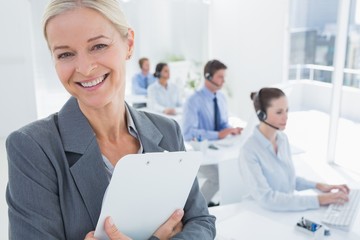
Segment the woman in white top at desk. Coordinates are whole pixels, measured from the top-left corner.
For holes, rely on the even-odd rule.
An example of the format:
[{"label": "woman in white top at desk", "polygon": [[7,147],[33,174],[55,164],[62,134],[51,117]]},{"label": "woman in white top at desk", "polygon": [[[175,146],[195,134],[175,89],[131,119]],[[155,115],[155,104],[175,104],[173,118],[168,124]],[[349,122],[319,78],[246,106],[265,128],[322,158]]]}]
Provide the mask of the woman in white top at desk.
[{"label": "woman in white top at desk", "polygon": [[[348,201],[348,194],[349,190],[346,185],[331,185],[309,181],[303,178],[296,176],[294,166],[292,162],[290,146],[286,135],[282,132],[286,126],[288,115],[288,104],[287,99],[283,91],[277,88],[263,88],[257,93],[251,93],[251,97],[260,123],[254,130],[252,134],[243,146],[240,152],[240,167],[251,196],[263,207],[271,210],[280,211],[293,211],[319,208],[320,205],[327,205],[333,203],[343,203]],[[307,189],[316,189],[321,191],[322,193],[318,195],[298,195],[294,194],[295,190],[300,191]],[[339,190],[334,192],[333,190]]]},{"label": "woman in white top at desk", "polygon": [[169,66],[165,63],[158,63],[155,71],[154,76],[158,80],[152,84],[148,89],[148,104],[150,109],[159,112],[164,113],[168,115],[175,115],[180,112],[181,103],[178,89],[175,84],[169,83],[170,73]]}]

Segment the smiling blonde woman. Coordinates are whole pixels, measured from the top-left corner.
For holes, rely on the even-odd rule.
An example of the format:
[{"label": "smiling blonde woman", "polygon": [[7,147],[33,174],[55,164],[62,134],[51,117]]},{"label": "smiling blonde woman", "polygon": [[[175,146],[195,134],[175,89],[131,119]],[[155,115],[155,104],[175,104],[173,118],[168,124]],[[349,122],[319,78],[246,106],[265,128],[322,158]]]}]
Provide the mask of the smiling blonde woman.
[{"label": "smiling blonde woman", "polygon": [[[59,79],[65,88],[72,96],[59,112],[30,124],[12,133],[8,138],[6,143],[9,165],[9,179],[6,196],[9,208],[10,239],[94,239],[93,232],[99,218],[103,196],[111,178],[116,163],[127,154],[170,151],[185,151],[184,145],[179,126],[175,121],[148,113],[138,112],[124,102],[126,61],[131,58],[134,47],[134,32],[128,25],[124,15],[120,9],[116,0],[56,0],[50,2],[44,14],[44,33]],[[184,209],[177,209],[149,239],[169,239],[173,237],[180,239],[215,239],[215,217],[209,215],[205,200],[200,193],[197,180],[195,180]],[[111,216],[106,220],[104,228],[110,239],[130,239],[114,225]]]}]

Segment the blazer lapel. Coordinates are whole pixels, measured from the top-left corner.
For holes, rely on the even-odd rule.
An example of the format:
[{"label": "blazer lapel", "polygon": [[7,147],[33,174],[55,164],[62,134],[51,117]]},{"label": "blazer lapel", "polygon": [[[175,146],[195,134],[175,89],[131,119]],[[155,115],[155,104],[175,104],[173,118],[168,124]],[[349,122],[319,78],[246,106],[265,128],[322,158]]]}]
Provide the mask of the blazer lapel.
[{"label": "blazer lapel", "polygon": [[71,173],[84,202],[89,213],[91,217],[94,227],[96,226],[101,210],[103,197],[107,188],[109,182],[106,176],[101,154],[96,140],[95,138],[90,144],[88,149],[82,156],[70,169]]},{"label": "blazer lapel", "polygon": [[108,185],[108,181],[101,154],[95,135],[90,125],[85,117],[80,110],[76,98],[71,97],[59,113],[59,130],[62,138],[65,151],[73,156],[78,156],[77,159],[73,160],[69,163],[70,171],[87,209],[95,228],[101,211],[102,201],[104,194]]},{"label": "blazer lapel", "polygon": [[[71,155],[71,160],[69,161],[70,171],[87,209],[92,220],[94,227],[96,226],[98,219],[100,215],[103,197],[109,182],[108,181],[102,158],[101,152],[97,143],[95,135],[91,127],[86,118],[80,110],[76,99],[71,97],[59,113],[59,130],[62,138],[65,151]],[[143,112],[136,111],[132,107],[128,106],[129,110],[134,122],[145,152],[161,152],[165,150],[161,145],[161,141],[163,136],[159,130]]]},{"label": "blazer lapel", "polygon": [[144,152],[161,152],[166,150],[161,146],[161,140],[163,139],[163,135],[147,116],[146,116],[144,112],[141,112],[136,110],[129,106],[128,107],[131,115],[135,124],[139,137],[144,149]]}]

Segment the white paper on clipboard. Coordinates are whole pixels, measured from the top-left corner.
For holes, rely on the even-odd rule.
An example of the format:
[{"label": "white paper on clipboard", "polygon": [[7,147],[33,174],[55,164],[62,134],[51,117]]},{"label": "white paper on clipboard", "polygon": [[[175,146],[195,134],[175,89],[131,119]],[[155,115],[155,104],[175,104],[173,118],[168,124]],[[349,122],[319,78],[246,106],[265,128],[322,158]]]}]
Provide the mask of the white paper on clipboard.
[{"label": "white paper on clipboard", "polygon": [[124,156],[117,164],[114,170],[111,180],[104,197],[100,216],[95,231],[95,237],[100,240],[108,239],[104,229],[104,222],[107,216],[111,216],[118,229],[126,235],[133,239],[137,240],[148,239],[156,230],[159,226],[165,222],[176,209],[182,209],[185,204],[201,163],[203,156],[201,152],[192,151],[190,152],[163,152],[139,154],[132,154]]}]

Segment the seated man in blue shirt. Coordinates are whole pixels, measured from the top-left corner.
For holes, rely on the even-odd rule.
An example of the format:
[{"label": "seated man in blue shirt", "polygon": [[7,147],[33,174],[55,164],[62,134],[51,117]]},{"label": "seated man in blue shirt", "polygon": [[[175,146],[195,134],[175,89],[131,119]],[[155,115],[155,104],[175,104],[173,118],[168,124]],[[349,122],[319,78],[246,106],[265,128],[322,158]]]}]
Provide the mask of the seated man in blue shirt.
[{"label": "seated man in blue shirt", "polygon": [[155,78],[153,76],[150,72],[150,66],[149,59],[147,58],[143,58],[139,59],[139,64],[141,71],[133,76],[132,81],[132,93],[136,95],[147,95],[147,90],[148,86],[155,82]]},{"label": "seated man in blue shirt", "polygon": [[[211,60],[205,65],[204,70],[205,83],[203,88],[196,92],[186,101],[183,112],[183,129],[184,138],[187,142],[193,139],[202,139],[215,140],[224,138],[230,135],[237,135],[241,133],[242,128],[232,128],[228,122],[228,116],[226,98],[220,91],[225,81],[226,65],[217,60]],[[202,166],[199,171],[208,178],[201,189],[209,205],[212,205],[211,200],[218,190],[219,189],[218,178],[218,170],[216,165],[208,165],[206,166]]]}]

